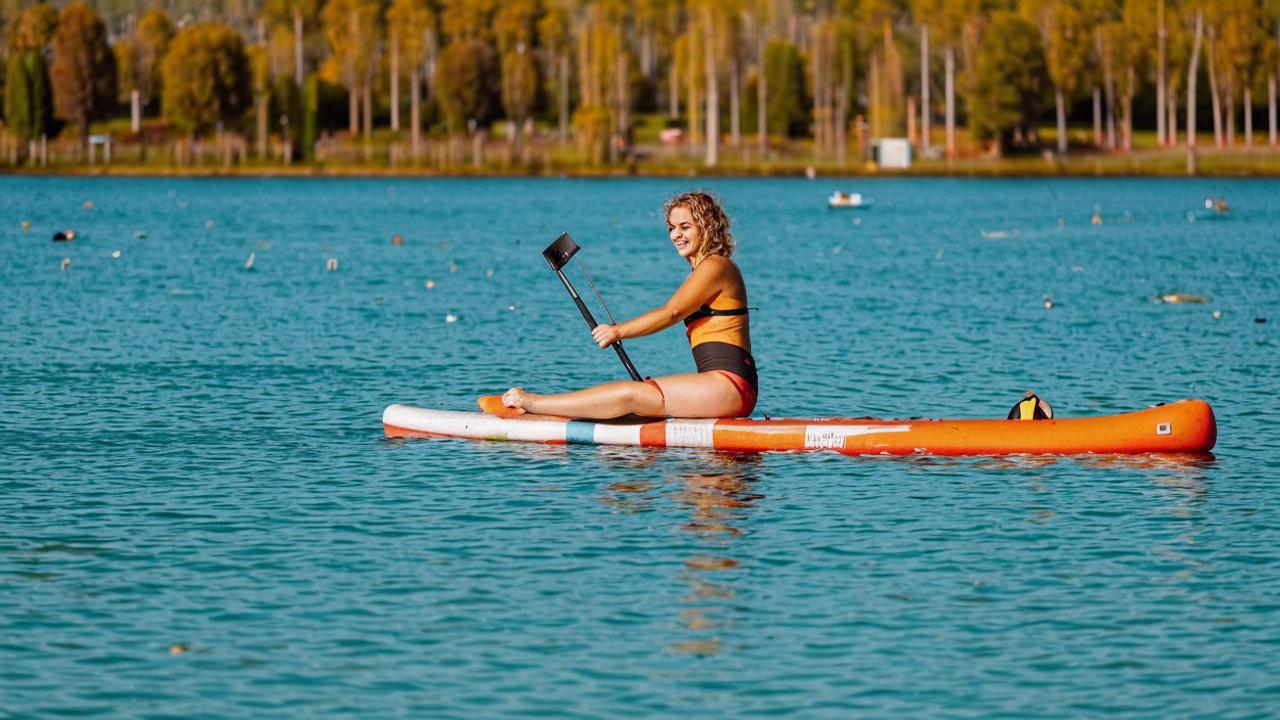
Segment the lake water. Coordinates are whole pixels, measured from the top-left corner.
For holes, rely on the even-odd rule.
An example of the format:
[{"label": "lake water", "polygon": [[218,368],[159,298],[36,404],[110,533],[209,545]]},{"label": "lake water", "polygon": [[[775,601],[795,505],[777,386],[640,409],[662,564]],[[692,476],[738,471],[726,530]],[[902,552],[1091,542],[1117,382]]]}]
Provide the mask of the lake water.
[{"label": "lake water", "polygon": [[[1280,713],[1280,409],[1280,182],[1233,180],[434,180],[223,180],[0,178],[0,717],[556,716],[1267,717]],[[763,388],[758,415],[998,417],[1031,388],[1066,418],[1128,411],[1189,396],[1210,401],[1220,421],[1216,458],[853,458],[832,454],[721,455],[700,451],[384,439],[379,414],[390,402],[470,410],[475,395],[522,384],[534,391],[562,390],[625,376],[614,354],[599,351],[539,251],[565,229],[584,247],[580,255],[614,314],[629,317],[661,303],[686,273],[665,235],[661,201],[688,187],[718,191],[734,219]],[[682,333],[675,329],[627,344],[639,371],[654,376],[693,367]],[[874,197],[867,211],[828,211],[824,198],[837,188]],[[1202,213],[1206,195],[1229,200],[1229,217]],[[1160,303],[1167,292],[1204,296],[1205,303]],[[70,244],[49,241],[67,227],[79,234]]]}]

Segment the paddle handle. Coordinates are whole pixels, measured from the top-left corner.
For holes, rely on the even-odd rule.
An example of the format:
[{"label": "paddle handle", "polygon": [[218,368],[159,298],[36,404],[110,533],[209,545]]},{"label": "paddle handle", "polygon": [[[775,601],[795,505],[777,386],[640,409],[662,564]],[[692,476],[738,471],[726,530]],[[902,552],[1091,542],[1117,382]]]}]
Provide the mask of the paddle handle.
[{"label": "paddle handle", "polygon": [[[595,319],[570,282],[561,269],[553,268],[574,301],[590,328],[594,330],[599,324]],[[616,353],[632,379],[638,382],[643,380],[631,361],[620,341],[610,344]]]}]

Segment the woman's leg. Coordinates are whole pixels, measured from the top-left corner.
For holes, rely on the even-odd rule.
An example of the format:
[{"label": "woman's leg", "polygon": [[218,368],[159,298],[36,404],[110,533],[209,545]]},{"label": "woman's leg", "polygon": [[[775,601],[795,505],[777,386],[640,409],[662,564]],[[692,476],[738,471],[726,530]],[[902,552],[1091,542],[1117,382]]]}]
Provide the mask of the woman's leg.
[{"label": "woman's leg", "polygon": [[512,388],[502,398],[507,407],[520,407],[529,412],[534,413],[593,419],[609,419],[631,414],[653,417],[732,417],[741,407],[742,399],[734,383],[716,371],[665,376],[649,382],[616,381],[568,393],[541,395],[526,392],[521,388]]},{"label": "woman's leg", "polygon": [[665,397],[665,415],[673,417],[704,418],[734,417],[742,405],[742,398],[733,382],[718,372],[704,372],[667,376],[656,379]]},{"label": "woman's leg", "polygon": [[631,414],[659,417],[665,417],[663,393],[656,387],[645,382],[627,381],[616,381],[567,393],[541,395],[526,392],[521,388],[513,388],[503,395],[503,402],[509,407],[519,407],[531,413],[593,419],[609,419]]}]

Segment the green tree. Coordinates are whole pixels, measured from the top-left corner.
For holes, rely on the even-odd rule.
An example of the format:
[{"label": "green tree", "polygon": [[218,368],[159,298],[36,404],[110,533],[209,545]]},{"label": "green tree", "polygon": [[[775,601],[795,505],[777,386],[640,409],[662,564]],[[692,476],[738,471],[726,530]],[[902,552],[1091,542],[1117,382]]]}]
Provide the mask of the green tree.
[{"label": "green tree", "polygon": [[76,124],[81,145],[87,142],[90,121],[104,115],[112,109],[116,101],[114,56],[106,41],[106,29],[100,18],[82,0],[71,0],[59,14],[58,25],[53,38],[54,57],[51,72],[53,82],[55,110],[59,116]]},{"label": "green tree", "polygon": [[989,32],[1001,41],[984,43],[975,54],[974,80],[970,92],[969,120],[971,129],[977,138],[994,140],[994,151],[1001,153],[1016,129],[1031,127],[1039,117],[1043,96],[1043,89],[1048,80],[1039,33],[1033,25],[1017,15],[1007,12],[998,12],[993,15]]},{"label": "green tree", "polygon": [[788,41],[776,39],[767,44],[765,54],[765,79],[768,89],[766,117],[769,134],[793,137],[803,134],[807,128],[809,117],[806,109],[805,88],[805,65],[798,49]]},{"label": "green tree", "polygon": [[486,123],[492,118],[497,93],[494,81],[496,76],[497,63],[493,48],[477,40],[465,40],[451,43],[443,49],[438,59],[435,74],[435,84],[438,98],[450,135],[459,135],[473,120],[477,125]]},{"label": "green tree", "polygon": [[8,131],[24,142],[28,142],[48,133],[52,115],[52,96],[47,65],[42,54],[33,48],[11,52],[6,71],[4,112]]},{"label": "green tree", "polygon": [[211,129],[220,123],[229,124],[239,120],[251,103],[252,95],[250,65],[243,41],[237,32],[220,23],[202,23],[183,28],[174,39],[161,68],[164,76],[163,105],[165,114],[181,129],[192,134]]}]

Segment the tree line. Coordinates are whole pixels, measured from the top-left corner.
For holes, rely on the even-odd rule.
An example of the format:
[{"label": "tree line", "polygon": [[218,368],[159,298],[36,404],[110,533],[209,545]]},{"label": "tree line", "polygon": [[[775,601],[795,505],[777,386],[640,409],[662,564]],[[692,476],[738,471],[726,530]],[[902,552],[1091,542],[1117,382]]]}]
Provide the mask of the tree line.
[{"label": "tree line", "polygon": [[[226,130],[255,135],[262,150],[271,134],[296,144],[306,157],[321,126],[342,127],[354,142],[385,130],[408,140],[416,156],[424,132],[461,142],[499,126],[519,157],[536,128],[579,146],[593,162],[617,162],[630,152],[636,116],[662,113],[708,166],[717,166],[724,145],[767,153],[771,142],[808,138],[821,155],[845,162],[851,138],[910,136],[922,153],[955,157],[959,123],[994,153],[1040,145],[1040,123],[1052,117],[1058,152],[1068,151],[1068,124],[1092,126],[1091,145],[1106,151],[1131,151],[1135,125],[1155,129],[1157,145],[1193,144],[1207,112],[1217,146],[1252,145],[1264,95],[1269,144],[1276,144],[1277,69],[1280,65],[1280,0],[535,0],[231,0],[210,4],[171,0],[142,11],[137,2],[72,0],[59,7],[0,0],[6,40],[3,44],[4,124],[10,134],[28,143],[66,124],[84,144],[92,122],[112,117],[161,118],[189,137]],[[936,124],[943,125],[941,144],[932,144]]]}]

